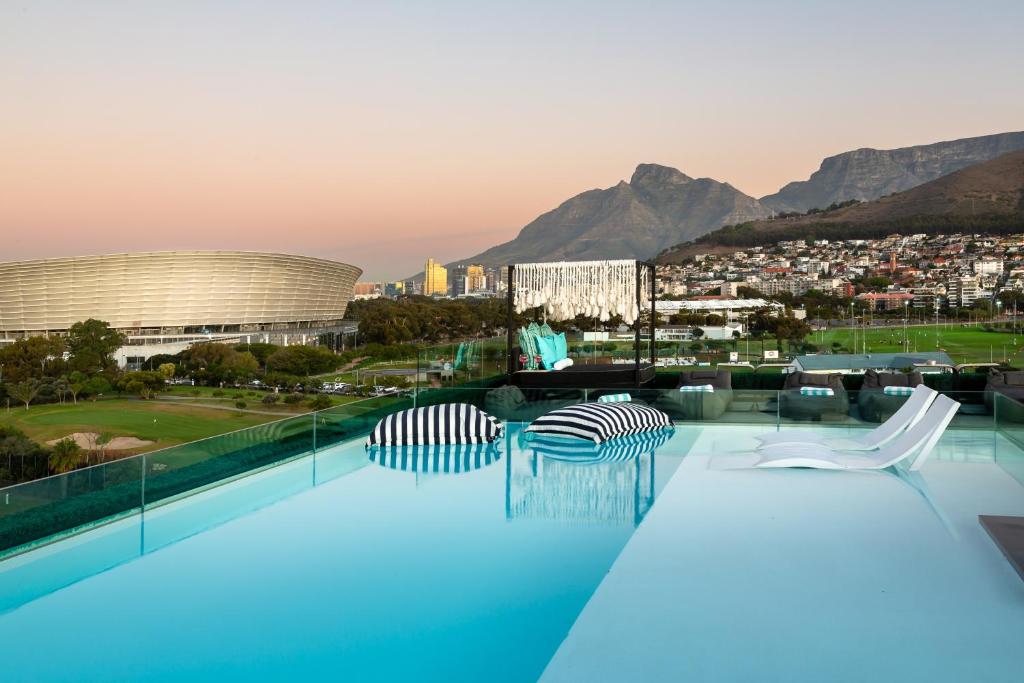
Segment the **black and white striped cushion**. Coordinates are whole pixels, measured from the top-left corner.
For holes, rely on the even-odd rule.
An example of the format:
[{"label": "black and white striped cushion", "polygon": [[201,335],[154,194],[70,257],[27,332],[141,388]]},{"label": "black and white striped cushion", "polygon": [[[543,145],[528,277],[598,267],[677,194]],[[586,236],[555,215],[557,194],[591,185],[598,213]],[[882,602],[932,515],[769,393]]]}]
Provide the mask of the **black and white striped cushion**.
[{"label": "black and white striped cushion", "polygon": [[672,426],[671,419],[663,412],[646,406],[633,403],[616,402],[579,404],[555,410],[535,420],[526,430],[527,434],[569,437],[587,439],[599,444],[612,438],[667,428]]},{"label": "black and white striped cushion", "polygon": [[399,411],[380,420],[368,437],[365,447],[382,446],[438,445],[490,443],[501,435],[503,425],[494,418],[470,404],[457,403],[430,406]]},{"label": "black and white striped cushion", "polygon": [[496,445],[492,443],[480,443],[476,444],[413,446],[389,446],[370,449],[369,459],[383,467],[410,472],[436,474],[457,474],[480,469],[498,461],[501,457]]},{"label": "black and white striped cushion", "polygon": [[648,432],[630,435],[599,444],[576,439],[572,440],[537,437],[530,442],[529,447],[539,454],[550,459],[581,464],[590,464],[629,461],[656,450],[672,437],[674,431],[665,429],[657,432]]}]

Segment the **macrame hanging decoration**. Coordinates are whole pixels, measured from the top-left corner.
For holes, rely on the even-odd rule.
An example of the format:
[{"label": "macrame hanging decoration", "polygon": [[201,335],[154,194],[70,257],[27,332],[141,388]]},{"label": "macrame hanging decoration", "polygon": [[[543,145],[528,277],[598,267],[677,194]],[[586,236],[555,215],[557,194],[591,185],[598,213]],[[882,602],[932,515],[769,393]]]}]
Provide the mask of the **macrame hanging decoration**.
[{"label": "macrame hanging decoration", "polygon": [[625,325],[633,325],[649,303],[649,274],[646,268],[641,271],[641,290],[639,308],[636,297],[636,262],[629,260],[519,264],[515,266],[513,283],[515,288],[514,306],[517,313],[542,306],[548,319],[558,321],[571,319],[581,315],[606,322],[616,315],[621,316]]}]

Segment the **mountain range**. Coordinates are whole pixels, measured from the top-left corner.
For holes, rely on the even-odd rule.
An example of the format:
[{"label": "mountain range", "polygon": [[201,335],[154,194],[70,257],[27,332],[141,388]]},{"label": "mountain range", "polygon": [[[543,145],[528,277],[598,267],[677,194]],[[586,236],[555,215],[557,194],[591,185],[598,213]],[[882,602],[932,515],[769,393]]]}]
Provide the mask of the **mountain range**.
[{"label": "mountain range", "polygon": [[780,212],[802,212],[852,200],[869,201],[892,193],[904,191],[971,165],[990,160],[1009,152],[1024,149],[1024,132],[1013,132],[889,150],[863,148],[826,158],[808,180],[789,183],[778,192],[760,199],[761,204],[772,210]]},{"label": "mountain range", "polygon": [[723,226],[752,223],[781,212],[801,212],[851,200],[869,201],[912,188],[972,165],[987,161],[1013,151],[1024,150],[1024,132],[1012,132],[889,150],[859,149],[826,158],[808,180],[789,183],[776,193],[757,200],[727,183],[708,178],[693,178],[676,169],[652,163],[639,164],[628,182],[622,181],[610,188],[589,190],[575,196],[526,225],[514,239],[449,265],[476,263],[492,266],[526,262],[626,258],[649,258],[670,247],[699,238]]},{"label": "mountain range", "polygon": [[748,222],[715,230],[693,241],[673,247],[659,255],[658,261],[664,263],[678,262],[695,253],[713,251],[731,251],[737,248],[776,243],[783,240],[804,239],[821,239],[880,238],[892,233],[939,232],[1024,232],[1024,149],[958,170],[908,190],[871,201],[812,214]]}]

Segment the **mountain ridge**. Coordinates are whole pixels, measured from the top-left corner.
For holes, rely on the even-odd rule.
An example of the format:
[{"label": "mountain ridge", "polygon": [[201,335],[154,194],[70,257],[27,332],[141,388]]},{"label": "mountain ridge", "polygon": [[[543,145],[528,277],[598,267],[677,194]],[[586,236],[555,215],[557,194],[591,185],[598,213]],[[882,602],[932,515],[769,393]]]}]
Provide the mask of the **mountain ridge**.
[{"label": "mountain ridge", "polygon": [[764,220],[723,227],[688,243],[677,245],[659,254],[658,261],[664,263],[677,262],[694,253],[729,250],[793,239],[842,239],[880,237],[893,233],[928,232],[929,227],[940,227],[942,232],[1007,231],[1024,231],[1024,150],[1019,150],[959,170],[900,193],[822,213],[770,220]]},{"label": "mountain ridge", "polygon": [[974,164],[983,162],[1013,151],[1024,149],[1024,132],[1006,132],[991,135],[979,136],[885,150],[865,147],[826,157],[817,170],[807,180],[790,182],[773,194],[761,197],[759,201],[770,210],[781,212],[801,212],[851,200],[870,201],[891,193],[904,191]]}]

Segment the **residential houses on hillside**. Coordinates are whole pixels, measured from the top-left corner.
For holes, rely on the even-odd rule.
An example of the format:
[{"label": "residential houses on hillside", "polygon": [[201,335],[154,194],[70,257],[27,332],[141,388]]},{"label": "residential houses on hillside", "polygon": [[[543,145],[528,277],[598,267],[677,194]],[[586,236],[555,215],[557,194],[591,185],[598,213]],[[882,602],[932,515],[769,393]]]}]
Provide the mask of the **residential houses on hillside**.
[{"label": "residential houses on hillside", "polygon": [[799,296],[812,290],[843,297],[855,297],[867,307],[880,311],[942,307],[960,308],[973,306],[979,300],[990,299],[1002,289],[1024,290],[1024,234],[992,237],[981,235],[937,235],[918,234],[909,236],[895,235],[882,239],[784,241],[770,246],[754,247],[726,254],[698,254],[680,264],[659,266],[659,293],[663,296],[738,296],[743,288],[751,288],[769,297],[787,293]]}]

